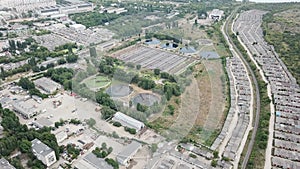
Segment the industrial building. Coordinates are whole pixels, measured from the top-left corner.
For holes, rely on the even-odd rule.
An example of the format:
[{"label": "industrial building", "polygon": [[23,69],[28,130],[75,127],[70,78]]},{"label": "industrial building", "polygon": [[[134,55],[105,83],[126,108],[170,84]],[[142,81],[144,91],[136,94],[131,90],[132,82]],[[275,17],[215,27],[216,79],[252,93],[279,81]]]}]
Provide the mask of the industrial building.
[{"label": "industrial building", "polygon": [[118,122],[120,122],[123,126],[131,128],[136,129],[137,132],[141,130],[145,126],[144,123],[141,122],[120,112],[117,112],[114,116],[112,120]]},{"label": "industrial building", "polygon": [[36,12],[39,16],[44,17],[51,17],[52,15],[63,14],[68,14],[84,12],[92,11],[94,8],[94,7],[93,3],[84,2],[80,2],[78,3],[74,3],[59,5],[54,5],[43,7],[40,8],[36,10]]},{"label": "industrial building", "polygon": [[75,168],[82,169],[88,169],[86,168],[91,169],[113,169],[113,167],[107,163],[104,159],[98,158],[97,157],[97,156],[92,153],[90,153],[86,155],[83,159],[79,161],[79,163],[75,165],[77,167]]},{"label": "industrial building", "polygon": [[0,160],[0,168],[3,169],[17,169],[9,163],[6,159],[2,157]]},{"label": "industrial building", "polygon": [[48,78],[44,77],[41,78],[34,81],[35,86],[36,86],[44,91],[49,94],[51,94],[57,90],[59,90],[63,87],[61,85]]},{"label": "industrial building", "polygon": [[32,145],[32,149],[33,153],[37,158],[38,159],[44,164],[48,167],[55,163],[56,161],[56,159],[55,152],[45,144],[40,141],[41,140],[35,139],[32,142],[31,140]]},{"label": "industrial building", "polygon": [[15,112],[21,114],[23,118],[27,119],[31,118],[36,115],[37,115],[38,112],[37,112],[36,108],[32,107],[34,106],[30,106],[23,101],[14,101],[12,104],[13,109]]},{"label": "industrial building", "polygon": [[130,159],[133,157],[142,146],[142,144],[138,142],[134,141],[133,141],[123,149],[123,151],[118,154],[116,158],[119,163],[120,164],[126,166],[130,165],[129,164]]}]

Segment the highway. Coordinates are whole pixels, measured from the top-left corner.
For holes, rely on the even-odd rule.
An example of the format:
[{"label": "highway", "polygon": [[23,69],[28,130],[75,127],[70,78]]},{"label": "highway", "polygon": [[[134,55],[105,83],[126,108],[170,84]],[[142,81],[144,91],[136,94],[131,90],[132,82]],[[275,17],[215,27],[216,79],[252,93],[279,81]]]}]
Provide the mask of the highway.
[{"label": "highway", "polygon": [[252,81],[252,85],[253,83],[255,88],[255,93],[256,97],[255,102],[256,107],[255,114],[255,120],[250,141],[248,145],[247,151],[243,160],[241,168],[244,169],[246,168],[247,164],[251,154],[255,139],[259,123],[260,113],[260,94],[258,85],[257,80],[254,73],[249,64],[243,56],[242,54],[233,42],[230,36],[231,29],[228,29],[228,27],[231,28],[231,25],[229,25],[230,22],[236,14],[239,7],[237,7],[226,20],[224,30],[225,28],[225,33],[226,37],[224,38],[228,39],[229,42],[238,55],[238,56],[243,62],[246,66],[250,75]]}]

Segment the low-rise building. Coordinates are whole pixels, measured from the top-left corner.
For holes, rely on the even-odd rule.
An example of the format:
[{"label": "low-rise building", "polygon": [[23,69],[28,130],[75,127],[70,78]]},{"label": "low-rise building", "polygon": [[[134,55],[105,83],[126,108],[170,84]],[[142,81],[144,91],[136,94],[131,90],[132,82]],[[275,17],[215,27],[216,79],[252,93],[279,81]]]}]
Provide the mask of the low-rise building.
[{"label": "low-rise building", "polygon": [[221,20],[222,18],[223,15],[224,17],[224,11],[217,9],[213,9],[209,14],[209,18],[212,19],[217,20]]},{"label": "low-rise building", "polygon": [[14,101],[12,104],[13,110],[17,113],[18,113],[23,116],[26,120],[27,119],[31,118],[37,114],[38,114],[38,111],[34,107],[27,104],[23,101]]},{"label": "low-rise building", "polygon": [[133,141],[123,149],[123,151],[118,154],[116,158],[119,164],[126,166],[130,165],[129,164],[130,159],[132,159],[132,158],[142,146],[142,144],[138,142],[134,141]]},{"label": "low-rise building", "polygon": [[66,132],[65,131],[61,131],[57,133],[56,132],[55,136],[57,140],[58,143],[60,143],[64,141],[64,140],[68,138],[68,136]]},{"label": "low-rise building", "polygon": [[9,163],[5,158],[1,158],[0,161],[0,168],[3,169],[17,169]]},{"label": "low-rise building", "polygon": [[47,93],[51,94],[57,90],[61,89],[62,87],[61,85],[48,78],[44,77],[41,78],[36,80],[35,79],[34,83],[36,86],[40,88]]},{"label": "low-rise building", "polygon": [[31,140],[32,145],[32,149],[33,153],[37,158],[38,159],[44,164],[49,167],[50,166],[56,162],[56,158],[54,150],[53,150],[45,144],[40,141],[41,140],[35,139],[32,142]]},{"label": "low-rise building", "polygon": [[140,131],[145,126],[144,123],[141,122],[135,119],[120,112],[117,112],[114,116],[112,120],[115,121],[120,122],[123,126],[131,128],[136,129],[136,131]]}]

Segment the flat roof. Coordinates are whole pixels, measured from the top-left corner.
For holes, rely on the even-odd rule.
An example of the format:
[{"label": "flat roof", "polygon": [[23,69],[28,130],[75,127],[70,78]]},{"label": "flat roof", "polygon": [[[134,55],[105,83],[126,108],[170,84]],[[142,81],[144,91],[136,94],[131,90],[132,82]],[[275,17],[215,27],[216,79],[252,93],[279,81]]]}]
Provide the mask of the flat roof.
[{"label": "flat roof", "polygon": [[107,163],[104,159],[100,158],[96,158],[98,157],[96,156],[92,153],[87,154],[84,158],[84,161],[88,162],[91,165],[96,169],[113,169],[113,167]]},{"label": "flat roof", "polygon": [[31,141],[32,143],[32,150],[37,153],[43,156],[45,156],[52,152],[53,150],[45,144],[39,140],[37,139],[35,139]]},{"label": "flat roof", "polygon": [[134,155],[135,152],[141,147],[141,143],[140,143],[136,141],[132,141],[130,144],[125,147],[125,149],[123,149],[123,151],[118,154],[117,157],[118,162],[123,162],[127,160],[128,160],[129,157],[133,155]]},{"label": "flat roof", "polygon": [[0,161],[0,168],[3,169],[17,169],[9,163],[5,158],[1,158]]}]

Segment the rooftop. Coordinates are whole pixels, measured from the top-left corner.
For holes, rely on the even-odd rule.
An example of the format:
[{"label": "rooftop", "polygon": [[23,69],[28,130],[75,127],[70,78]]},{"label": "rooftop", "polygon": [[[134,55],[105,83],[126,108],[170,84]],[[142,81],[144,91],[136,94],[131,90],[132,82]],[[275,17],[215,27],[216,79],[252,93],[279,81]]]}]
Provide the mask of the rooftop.
[{"label": "rooftop", "polygon": [[98,158],[92,153],[87,154],[84,158],[84,161],[88,162],[91,165],[96,169],[113,169],[113,167],[108,164],[107,163],[104,159]]},{"label": "rooftop", "polygon": [[134,155],[135,152],[141,147],[141,143],[134,141],[132,141],[124,150],[117,155],[117,161],[119,162],[123,162],[127,160],[128,160],[129,157],[133,155]]},{"label": "rooftop", "polygon": [[45,156],[52,152],[53,150],[50,148],[45,144],[39,140],[38,139],[34,139],[32,142],[31,140],[32,144],[32,148],[33,152],[34,152],[43,156]]},{"label": "rooftop", "polygon": [[3,169],[15,169],[15,167],[10,164],[5,158],[1,158],[0,161],[0,168]]}]

